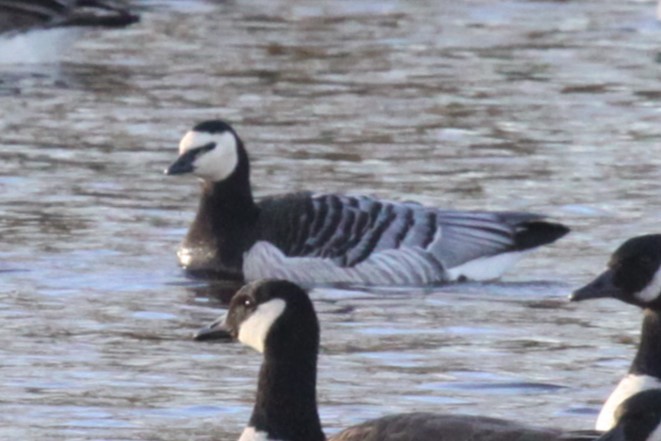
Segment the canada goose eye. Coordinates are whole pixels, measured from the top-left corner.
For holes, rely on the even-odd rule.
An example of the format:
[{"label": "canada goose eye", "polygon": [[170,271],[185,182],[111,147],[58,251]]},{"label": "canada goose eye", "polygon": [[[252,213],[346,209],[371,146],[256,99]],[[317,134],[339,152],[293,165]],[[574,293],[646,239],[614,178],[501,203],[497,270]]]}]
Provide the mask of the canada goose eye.
[{"label": "canada goose eye", "polygon": [[250,298],[246,298],[243,302],[244,307],[248,308],[252,308],[254,304],[253,300]]},{"label": "canada goose eye", "polygon": [[639,264],[643,267],[647,269],[652,269],[654,265],[654,263],[651,257],[647,256],[642,256],[639,260]]}]

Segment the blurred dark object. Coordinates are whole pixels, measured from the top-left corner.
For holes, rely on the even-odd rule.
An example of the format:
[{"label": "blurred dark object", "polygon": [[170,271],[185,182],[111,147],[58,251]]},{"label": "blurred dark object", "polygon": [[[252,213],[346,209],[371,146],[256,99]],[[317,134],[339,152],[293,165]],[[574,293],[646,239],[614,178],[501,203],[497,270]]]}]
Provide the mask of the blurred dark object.
[{"label": "blurred dark object", "polygon": [[131,13],[123,2],[103,0],[0,0],[0,33],[14,33],[27,31],[33,29],[46,29],[60,27],[108,27],[113,28],[124,27],[139,21],[139,16]]}]

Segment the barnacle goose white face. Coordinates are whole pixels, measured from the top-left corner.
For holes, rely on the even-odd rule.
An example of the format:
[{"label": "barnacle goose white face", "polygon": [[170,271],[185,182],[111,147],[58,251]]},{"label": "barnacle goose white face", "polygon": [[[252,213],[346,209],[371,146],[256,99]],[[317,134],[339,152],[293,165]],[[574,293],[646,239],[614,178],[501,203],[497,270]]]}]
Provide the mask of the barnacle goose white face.
[{"label": "barnacle goose white face", "polygon": [[[213,133],[189,131],[182,139],[179,145],[180,156],[194,149],[200,148],[204,151],[197,155],[193,163],[193,172],[196,176],[216,182],[226,179],[236,168],[238,161],[237,141],[235,135],[231,132]],[[215,147],[209,148],[212,144]]]},{"label": "barnacle goose white face", "polygon": [[166,170],[166,174],[178,174],[191,173],[203,179],[214,182],[219,182],[228,178],[234,171],[238,164],[238,142],[235,134],[229,130],[220,132],[211,132],[192,130],[186,133],[179,143],[179,158]]}]

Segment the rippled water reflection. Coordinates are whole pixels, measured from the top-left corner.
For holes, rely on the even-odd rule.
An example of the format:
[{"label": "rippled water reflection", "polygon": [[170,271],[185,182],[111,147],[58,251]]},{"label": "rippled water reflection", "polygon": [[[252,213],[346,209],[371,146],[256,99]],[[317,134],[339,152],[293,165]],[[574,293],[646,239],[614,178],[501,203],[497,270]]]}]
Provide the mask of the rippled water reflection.
[{"label": "rippled water reflection", "polygon": [[572,428],[591,427],[601,400],[626,369],[637,341],[639,311],[606,301],[570,306],[564,295],[602,268],[610,251],[626,237],[658,230],[657,185],[661,176],[659,155],[659,24],[655,22],[653,2],[619,1],[324,2],[314,6],[284,0],[265,2],[141,2],[143,23],[122,32],[93,33],[73,49],[62,66],[0,66],[0,204],[0,328],[3,388],[0,400],[0,435],[8,439],[235,439],[248,418],[260,356],[238,345],[210,345],[191,342],[190,333],[219,314],[228,289],[184,278],[173,253],[194,213],[198,189],[193,179],[163,177],[161,171],[175,156],[178,137],[196,121],[220,116],[235,123],[254,159],[254,184],[259,195],[306,188],[367,193],[451,207],[529,210],[547,213],[573,226],[573,234],[526,260],[500,284],[466,284],[426,290],[316,290],[312,293],[323,324],[319,398],[322,418],[328,432],[368,417],[412,409],[486,414]]}]

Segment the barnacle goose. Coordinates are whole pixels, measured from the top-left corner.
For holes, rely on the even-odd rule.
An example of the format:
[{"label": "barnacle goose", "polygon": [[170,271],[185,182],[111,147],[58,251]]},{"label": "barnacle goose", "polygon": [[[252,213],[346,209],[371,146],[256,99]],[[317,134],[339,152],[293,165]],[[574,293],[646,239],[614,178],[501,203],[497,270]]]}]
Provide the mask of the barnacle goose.
[{"label": "barnacle goose", "polygon": [[11,63],[47,62],[57,60],[58,53],[63,47],[72,43],[79,35],[80,28],[99,27],[114,28],[127,26],[138,21],[139,17],[125,8],[121,2],[109,0],[0,0],[0,62]]},{"label": "barnacle goose", "polygon": [[224,278],[251,280],[263,278],[281,278],[307,284],[344,283],[417,286],[464,280],[484,281],[498,278],[528,250],[552,242],[565,235],[570,229],[560,224],[543,221],[543,216],[527,213],[441,210],[415,203],[386,201],[369,197],[303,192],[270,197],[255,202],[251,192],[249,159],[241,139],[230,125],[220,120],[202,122],[185,134],[179,145],[180,157],[164,172],[169,175],[191,173],[202,179],[202,195],[197,215],[178,251],[179,263],[191,273],[215,273]]},{"label": "barnacle goose", "polygon": [[601,436],[597,441],[661,441],[661,389],[650,389],[636,394],[632,396],[619,405],[615,413],[616,423],[614,427],[609,431]]},{"label": "barnacle goose", "polygon": [[[236,339],[262,353],[263,360],[259,375],[256,399],[250,421],[238,441],[326,441],[319,418],[316,400],[317,359],[319,346],[319,325],[313,305],[305,291],[293,282],[278,280],[263,280],[250,283],[238,291],[232,299],[226,316],[199,331],[195,336],[196,340]],[[330,437],[328,441],[524,441],[593,440],[597,435],[593,432],[564,433],[551,428],[535,428],[505,420],[478,416],[434,414],[418,412],[392,415],[359,424]]]},{"label": "barnacle goose", "polygon": [[602,407],[595,426],[597,430],[608,430],[615,425],[615,410],[627,398],[638,392],[654,388],[661,388],[661,234],[640,236],[627,240],[613,254],[608,264],[608,269],[594,280],[571,295],[571,300],[578,301],[597,298],[610,297],[644,308],[644,316],[642,325],[641,338],[637,352],[627,375],[623,378]]}]

